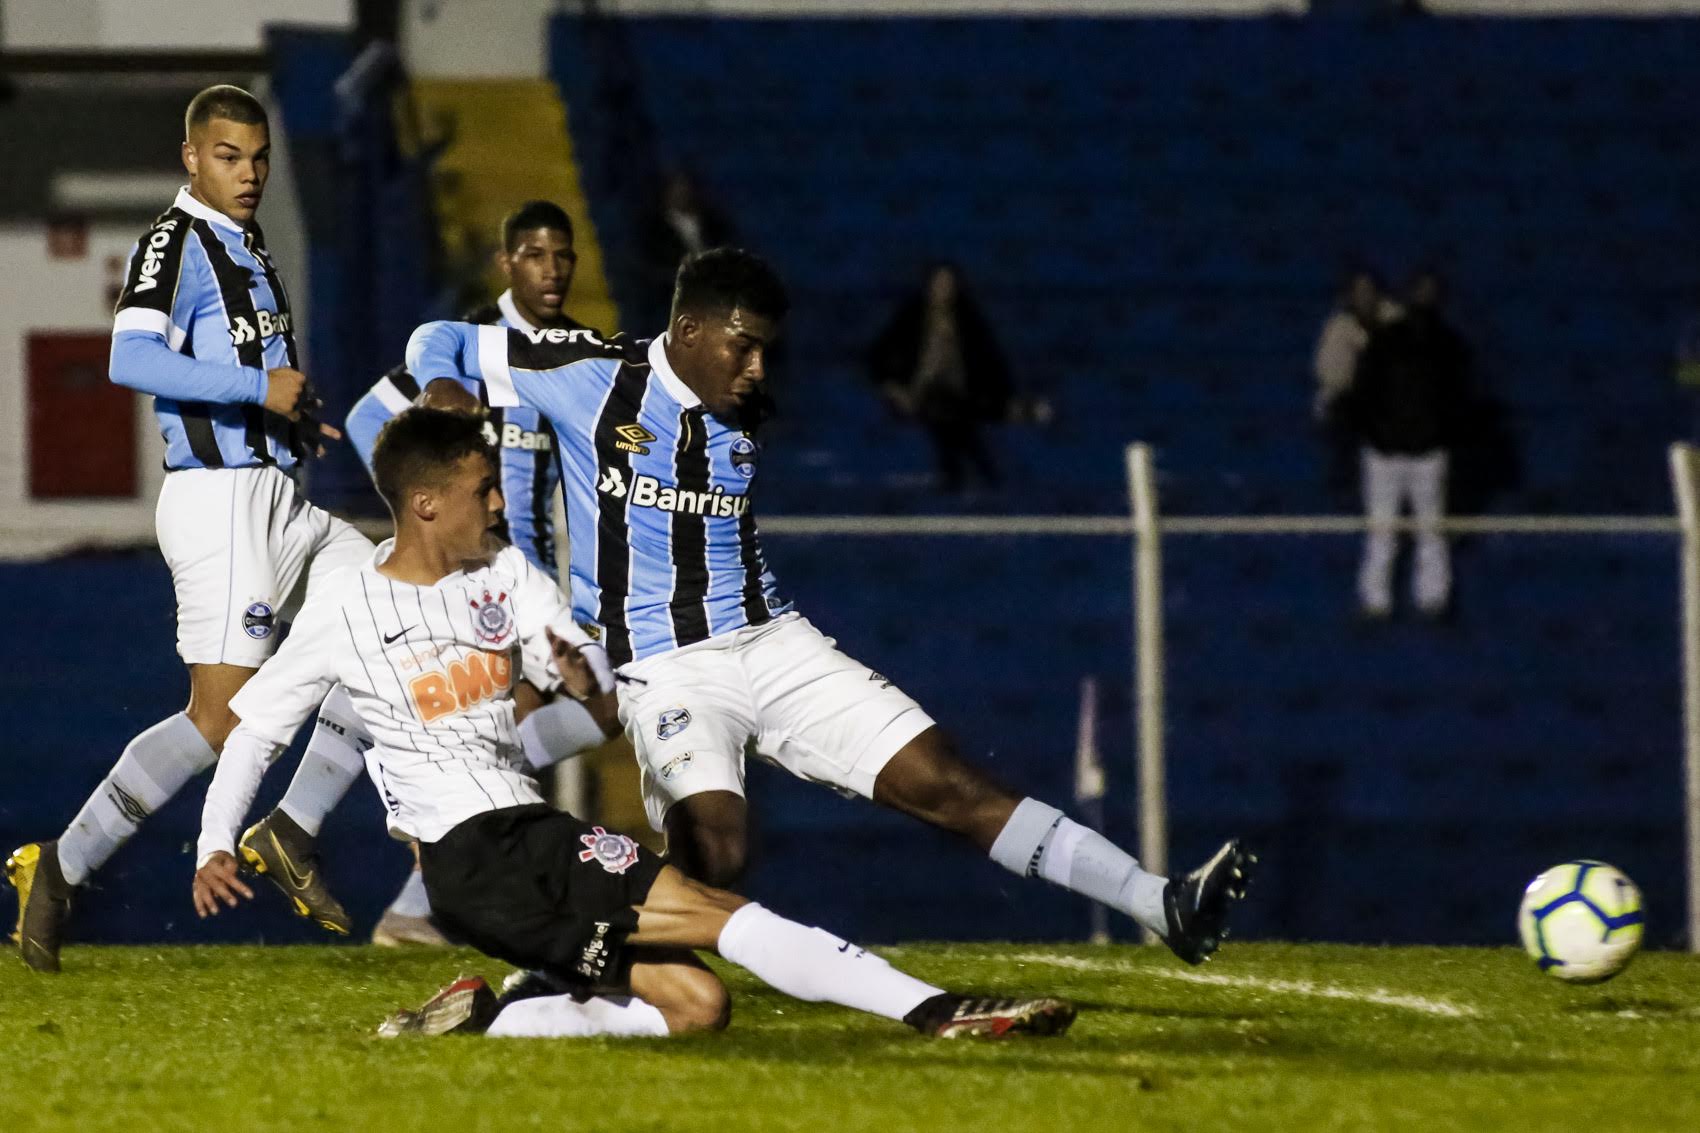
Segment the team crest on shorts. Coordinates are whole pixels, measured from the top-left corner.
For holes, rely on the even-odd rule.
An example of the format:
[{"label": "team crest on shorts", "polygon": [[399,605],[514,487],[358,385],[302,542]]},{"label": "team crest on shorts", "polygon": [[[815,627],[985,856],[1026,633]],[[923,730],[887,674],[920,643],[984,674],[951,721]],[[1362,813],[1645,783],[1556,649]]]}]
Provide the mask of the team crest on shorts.
[{"label": "team crest on shorts", "polygon": [[658,739],[667,740],[683,732],[691,724],[691,715],[688,709],[680,707],[664,711],[659,716],[656,730]]},{"label": "team crest on shorts", "polygon": [[263,640],[272,634],[275,623],[275,614],[273,608],[266,602],[258,601],[251,604],[245,609],[242,620],[244,632],[250,637],[257,640]]},{"label": "team crest on shorts", "polygon": [[580,835],[580,841],[587,847],[579,852],[579,861],[586,863],[596,861],[605,871],[615,874],[622,874],[637,863],[639,855],[636,843],[629,836],[607,831],[601,826],[593,826],[591,833]]},{"label": "team crest on shorts", "polygon": [[503,604],[507,596],[504,591],[493,597],[487,588],[482,595],[482,600],[469,600],[469,604],[475,611],[474,620],[478,635],[482,640],[493,643],[499,642],[508,635],[512,627],[511,615]]}]

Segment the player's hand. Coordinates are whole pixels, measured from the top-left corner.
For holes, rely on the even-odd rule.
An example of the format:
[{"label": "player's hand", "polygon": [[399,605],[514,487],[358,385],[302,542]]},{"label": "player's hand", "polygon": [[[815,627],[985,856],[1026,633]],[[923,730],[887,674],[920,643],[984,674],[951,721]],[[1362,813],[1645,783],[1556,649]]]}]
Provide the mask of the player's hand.
[{"label": "player's hand", "polygon": [[263,405],[265,409],[293,421],[299,420],[304,408],[303,401],[311,401],[306,374],[289,367],[269,369],[266,395]]},{"label": "player's hand", "polygon": [[251,899],[254,893],[240,878],[236,859],[228,852],[216,852],[195,873],[193,884],[193,900],[198,915],[203,918],[218,914],[220,902],[232,908],[236,907],[240,899]]},{"label": "player's hand", "polygon": [[545,631],[550,642],[553,659],[563,683],[563,690],[574,699],[582,701],[598,693],[600,689],[596,674],[582,652],[570,642],[556,635],[554,631],[546,627]]},{"label": "player's hand", "polygon": [[415,403],[423,407],[472,414],[480,413],[483,407],[478,398],[458,382],[451,379],[437,378],[427,383]]}]

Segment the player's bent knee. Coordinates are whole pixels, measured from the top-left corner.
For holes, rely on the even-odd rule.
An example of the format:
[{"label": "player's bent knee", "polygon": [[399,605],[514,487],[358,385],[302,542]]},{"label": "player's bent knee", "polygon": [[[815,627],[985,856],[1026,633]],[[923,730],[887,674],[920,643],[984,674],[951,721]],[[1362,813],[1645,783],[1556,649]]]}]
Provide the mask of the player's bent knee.
[{"label": "player's bent knee", "polygon": [[664,1013],[668,1020],[670,1031],[677,1033],[722,1031],[729,1025],[731,1014],[731,1000],[728,991],[718,978],[708,971],[694,971],[680,983],[675,1000]]}]

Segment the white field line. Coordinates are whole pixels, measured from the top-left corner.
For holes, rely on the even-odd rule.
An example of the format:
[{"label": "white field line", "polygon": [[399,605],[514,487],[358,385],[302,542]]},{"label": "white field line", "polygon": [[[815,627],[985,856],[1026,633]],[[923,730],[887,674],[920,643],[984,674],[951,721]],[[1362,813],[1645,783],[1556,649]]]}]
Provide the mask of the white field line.
[{"label": "white field line", "polygon": [[1086,959],[1037,953],[1019,953],[1009,957],[1018,961],[1080,971],[1109,972],[1199,984],[1372,1004],[1378,1006],[1399,1008],[1445,1018],[1466,1018],[1478,1016],[1479,1012],[1471,1006],[1376,988],[1357,989],[1303,980],[1288,980],[1132,965],[1125,962]]}]

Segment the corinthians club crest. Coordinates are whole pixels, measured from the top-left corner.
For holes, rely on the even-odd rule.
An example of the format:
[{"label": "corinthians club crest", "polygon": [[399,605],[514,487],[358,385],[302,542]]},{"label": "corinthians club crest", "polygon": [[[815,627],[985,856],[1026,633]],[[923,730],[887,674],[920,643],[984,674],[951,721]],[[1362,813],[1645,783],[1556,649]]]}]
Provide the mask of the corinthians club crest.
[{"label": "corinthians club crest", "polygon": [[587,847],[579,852],[579,861],[587,863],[594,860],[609,873],[622,874],[638,862],[637,844],[628,836],[608,831],[600,825],[592,826],[592,832],[580,835],[580,841]]},{"label": "corinthians club crest", "polygon": [[503,604],[507,596],[503,591],[494,596],[485,588],[481,600],[468,600],[474,611],[474,625],[480,639],[493,644],[498,643],[509,634],[512,628],[511,615]]}]

